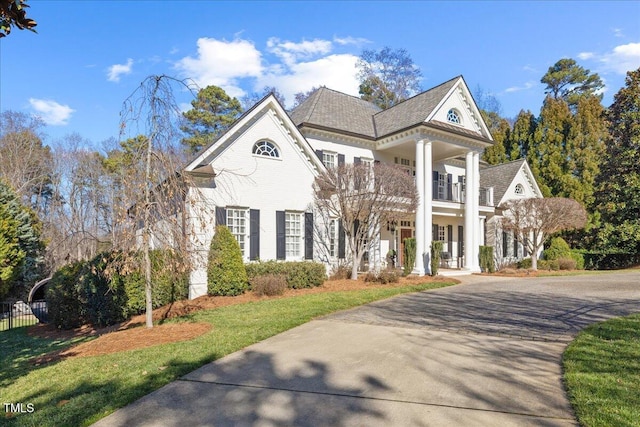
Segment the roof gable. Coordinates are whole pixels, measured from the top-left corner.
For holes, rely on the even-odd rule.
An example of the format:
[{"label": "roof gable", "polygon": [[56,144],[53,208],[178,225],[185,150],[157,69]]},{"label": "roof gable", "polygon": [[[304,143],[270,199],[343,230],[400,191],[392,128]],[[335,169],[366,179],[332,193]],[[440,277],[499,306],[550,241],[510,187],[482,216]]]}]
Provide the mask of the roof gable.
[{"label": "roof gable", "polygon": [[225,132],[218,138],[198,153],[187,165],[184,169],[186,172],[205,173],[216,173],[209,165],[249,129],[266,115],[271,114],[290,142],[298,147],[297,151],[309,161],[309,167],[317,171],[324,169],[324,166],[312,148],[289,117],[282,106],[273,94],[269,94],[247,111]]},{"label": "roof gable", "polygon": [[525,159],[521,159],[488,167],[480,170],[480,187],[494,187],[494,199],[498,207],[504,202],[512,198],[514,187],[519,183],[528,185],[528,193],[536,197],[542,197],[542,194]]}]

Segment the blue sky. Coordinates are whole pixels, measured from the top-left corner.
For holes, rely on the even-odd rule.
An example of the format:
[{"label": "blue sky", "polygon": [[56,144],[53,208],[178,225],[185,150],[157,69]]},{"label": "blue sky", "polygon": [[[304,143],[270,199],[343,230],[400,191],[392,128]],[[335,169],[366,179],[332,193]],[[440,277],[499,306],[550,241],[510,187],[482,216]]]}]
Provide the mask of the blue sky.
[{"label": "blue sky", "polygon": [[[516,1],[388,2],[380,1],[336,2],[287,2],[133,1],[81,1],[29,0],[28,16],[38,21],[38,34],[15,30],[0,42],[0,110],[12,110],[41,116],[46,122],[47,143],[51,143],[74,131],[96,144],[110,137],[118,137],[118,124],[122,103],[147,76],[157,73],[192,79],[202,86],[215,83],[239,98],[266,85],[275,86],[284,94],[289,107],[296,93],[321,84],[357,96],[354,62],[363,49],[405,48],[423,73],[422,85],[425,90],[461,74],[474,94],[478,88],[500,100],[503,116],[513,117],[523,108],[538,114],[544,97],[544,85],[539,82],[549,67],[563,57],[573,58],[585,68],[598,73],[605,82],[604,105],[611,105],[613,95],[624,85],[625,72],[640,67],[640,1]],[[178,101],[188,107],[187,93],[177,93]]]}]

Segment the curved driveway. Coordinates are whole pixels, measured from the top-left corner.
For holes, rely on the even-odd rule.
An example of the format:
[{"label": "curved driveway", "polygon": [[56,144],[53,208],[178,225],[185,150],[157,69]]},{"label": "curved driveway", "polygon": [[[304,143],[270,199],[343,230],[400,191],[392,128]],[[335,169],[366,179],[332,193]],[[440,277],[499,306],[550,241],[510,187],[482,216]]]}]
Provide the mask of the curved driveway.
[{"label": "curved driveway", "polygon": [[591,323],[640,311],[640,271],[568,277],[517,279],[476,276],[462,278],[464,284],[437,290],[405,295],[321,318],[247,348],[203,367],[101,420],[97,426],[153,425],[280,426],[564,426],[576,424],[562,384],[560,363],[562,352],[580,329]]}]

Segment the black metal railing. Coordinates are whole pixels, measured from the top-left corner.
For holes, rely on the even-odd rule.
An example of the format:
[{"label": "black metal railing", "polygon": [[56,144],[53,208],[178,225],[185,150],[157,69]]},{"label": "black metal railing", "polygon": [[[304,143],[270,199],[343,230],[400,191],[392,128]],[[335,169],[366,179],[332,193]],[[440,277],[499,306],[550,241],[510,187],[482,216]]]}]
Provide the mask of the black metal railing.
[{"label": "black metal railing", "polygon": [[46,301],[34,301],[29,304],[21,301],[15,302],[0,302],[0,332],[21,327],[30,326],[42,322],[48,322],[48,311]]}]

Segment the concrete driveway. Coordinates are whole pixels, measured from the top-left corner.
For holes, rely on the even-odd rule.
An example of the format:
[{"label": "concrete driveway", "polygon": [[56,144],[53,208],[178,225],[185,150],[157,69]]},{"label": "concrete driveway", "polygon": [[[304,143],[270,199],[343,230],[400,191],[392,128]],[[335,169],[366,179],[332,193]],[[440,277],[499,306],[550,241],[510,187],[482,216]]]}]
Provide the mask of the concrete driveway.
[{"label": "concrete driveway", "polygon": [[201,368],[101,420],[96,426],[406,426],[562,426],[577,425],[561,380],[561,356],[566,346],[581,328],[591,323],[640,311],[640,275],[640,271],[586,276],[522,279],[469,276],[459,286],[402,296],[324,317],[271,338]]}]

